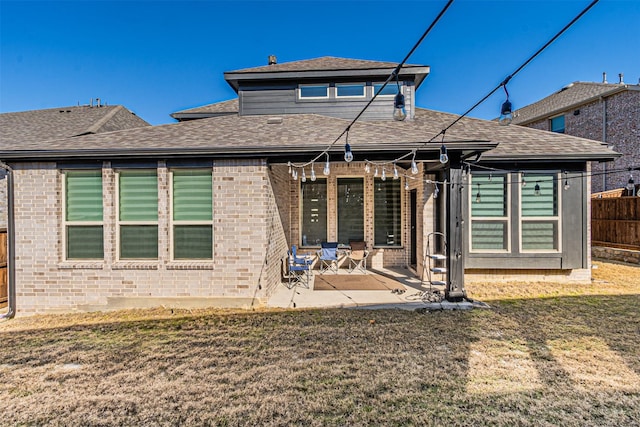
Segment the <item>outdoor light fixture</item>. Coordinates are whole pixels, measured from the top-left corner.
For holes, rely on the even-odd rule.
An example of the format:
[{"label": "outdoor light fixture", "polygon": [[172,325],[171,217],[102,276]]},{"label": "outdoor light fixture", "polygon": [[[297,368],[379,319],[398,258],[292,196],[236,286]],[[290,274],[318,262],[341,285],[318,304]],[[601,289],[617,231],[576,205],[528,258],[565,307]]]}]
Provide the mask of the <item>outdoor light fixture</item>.
[{"label": "outdoor light fixture", "polygon": [[477,189],[476,200],[475,198],[476,203],[480,203],[481,201],[480,184],[479,182],[477,185]]},{"label": "outdoor light fixture", "polygon": [[635,189],[635,184],[634,179],[632,174],[630,174],[630,177],[626,186],[627,190],[631,192]]},{"label": "outdoor light fixture", "polygon": [[314,168],[314,166],[312,163],[311,175],[310,179],[312,180],[310,181],[316,181],[316,176]]},{"label": "outdoor light fixture", "polygon": [[534,194],[535,196],[539,196],[541,195],[541,191],[539,183],[537,180],[534,189]]},{"label": "outdoor light fixture", "polygon": [[365,165],[365,173],[368,173],[366,174],[370,173],[370,165],[371,164],[367,163]]},{"label": "outdoor light fixture", "polygon": [[398,93],[395,96],[394,101],[394,105],[393,118],[398,121],[403,121],[407,117],[405,106],[405,96],[401,93],[401,89],[398,78],[397,69],[396,71],[396,81],[398,89]]},{"label": "outdoor light fixture", "polygon": [[326,176],[330,175],[330,167],[329,156],[327,152],[326,155],[326,162],[323,170],[323,174]]},{"label": "outdoor light fixture", "polygon": [[418,168],[415,159],[416,152],[414,150],[413,158],[411,162],[411,173],[414,175],[418,173]]},{"label": "outdoor light fixture", "polygon": [[439,159],[440,163],[445,164],[448,162],[449,158],[448,159],[447,149],[443,142],[440,149],[440,154]]},{"label": "outdoor light fixture", "polygon": [[301,180],[302,182],[306,182],[307,179],[306,178],[305,170],[303,167],[302,171]]},{"label": "outdoor light fixture", "polygon": [[354,157],[349,143],[348,142],[348,131],[347,129],[346,136],[345,151],[344,158],[345,162],[349,163],[350,162],[352,161]]},{"label": "outdoor light fixture", "polygon": [[512,121],[513,116],[512,115],[512,105],[509,99],[509,94],[506,87],[506,83],[504,82],[503,87],[506,94],[506,99],[501,108],[501,113],[499,119],[499,123],[504,126],[509,125]]}]

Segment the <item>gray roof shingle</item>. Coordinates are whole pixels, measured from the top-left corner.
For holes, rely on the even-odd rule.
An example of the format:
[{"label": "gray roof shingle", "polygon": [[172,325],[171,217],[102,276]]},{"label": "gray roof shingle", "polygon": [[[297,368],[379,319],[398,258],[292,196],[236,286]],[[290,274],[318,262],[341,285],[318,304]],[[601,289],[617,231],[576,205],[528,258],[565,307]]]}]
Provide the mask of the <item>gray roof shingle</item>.
[{"label": "gray roof shingle", "polygon": [[210,116],[214,115],[237,114],[239,110],[239,102],[238,97],[234,99],[210,104],[202,106],[179,111],[172,113],[171,117],[178,119],[185,117],[190,118],[196,118],[199,116]]},{"label": "gray roof shingle", "polygon": [[85,106],[65,107],[0,114],[0,142],[1,146],[29,144],[43,141],[87,134],[92,134],[146,126],[151,125],[122,106],[117,105],[95,107]]},{"label": "gray roof shingle", "polygon": [[[150,127],[145,127],[43,142],[33,141],[19,146],[0,144],[0,158],[29,159],[67,157],[83,157],[189,155],[260,156],[317,153],[329,146],[347,127],[349,120],[311,114],[298,114],[274,117],[228,115]],[[616,153],[596,141],[518,126],[504,127],[495,122],[464,117],[446,133],[447,145],[462,148],[487,145],[487,141],[497,143],[497,147],[484,154],[483,159],[502,161],[511,159],[552,160],[572,159],[589,160],[616,158]],[[440,138],[429,144],[425,144],[458,116],[456,115],[417,108],[415,119],[399,122],[393,120],[372,122],[358,121],[350,128],[349,141],[355,154],[376,151],[409,151],[415,148],[426,151],[438,150]],[[342,150],[344,138],[334,146],[336,152]]]},{"label": "gray roof shingle", "polygon": [[[365,70],[385,68],[394,69],[399,63],[345,58],[326,56],[324,57],[316,58],[305,60],[294,61],[231,71],[228,73],[259,73],[282,72],[311,71],[350,70]],[[408,67],[415,65],[405,65]]]},{"label": "gray roof shingle", "polygon": [[623,84],[617,84],[586,82],[574,82],[564,87],[560,90],[534,103],[514,111],[513,124],[521,125],[530,123],[539,119],[544,118],[593,101],[601,97],[606,97],[621,91],[628,90],[640,90],[640,86]]}]

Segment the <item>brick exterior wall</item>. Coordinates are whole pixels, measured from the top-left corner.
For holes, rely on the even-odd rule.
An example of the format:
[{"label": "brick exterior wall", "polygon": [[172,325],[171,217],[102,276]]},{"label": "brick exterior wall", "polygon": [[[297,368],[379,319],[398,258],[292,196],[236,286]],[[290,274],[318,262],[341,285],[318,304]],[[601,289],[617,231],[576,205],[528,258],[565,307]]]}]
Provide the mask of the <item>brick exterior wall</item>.
[{"label": "brick exterior wall", "polygon": [[[624,169],[640,164],[640,91],[627,90],[610,96],[602,100],[595,101],[564,112],[565,122],[565,134],[601,141],[605,141],[608,145],[613,146],[615,151],[624,154],[620,158],[612,162],[601,163],[593,161],[592,192],[599,192],[623,187],[627,184],[629,177],[629,172],[611,173],[604,175],[605,171]],[[550,116],[525,126],[542,130],[550,130]],[[603,139],[603,115],[606,103],[606,132]],[[640,173],[634,176],[637,183],[640,179]]]},{"label": "brick exterior wall", "polygon": [[103,168],[103,195],[105,239],[105,257],[103,261],[65,261],[63,256],[62,195],[63,176],[54,163],[33,163],[16,165],[15,178],[16,212],[16,291],[18,314],[58,311],[88,310],[168,304],[173,305],[249,306],[263,303],[280,281],[281,273],[279,261],[286,249],[286,243],[274,194],[265,161],[257,160],[215,161],[213,166],[214,252],[213,261],[181,262],[170,260],[169,231],[169,176],[167,167],[161,162],[158,167],[159,195],[159,260],[133,262],[116,260],[115,172],[107,162]]}]

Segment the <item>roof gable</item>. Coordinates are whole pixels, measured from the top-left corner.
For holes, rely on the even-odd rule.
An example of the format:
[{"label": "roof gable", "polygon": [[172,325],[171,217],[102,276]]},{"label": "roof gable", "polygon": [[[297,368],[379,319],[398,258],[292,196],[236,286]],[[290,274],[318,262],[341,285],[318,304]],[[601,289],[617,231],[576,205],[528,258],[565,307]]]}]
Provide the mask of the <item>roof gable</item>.
[{"label": "roof gable", "polygon": [[574,82],[564,87],[558,91],[534,103],[514,111],[513,124],[521,125],[530,123],[539,119],[547,117],[594,101],[602,97],[606,97],[627,90],[640,90],[640,86],[623,84],[617,84],[586,82]]}]

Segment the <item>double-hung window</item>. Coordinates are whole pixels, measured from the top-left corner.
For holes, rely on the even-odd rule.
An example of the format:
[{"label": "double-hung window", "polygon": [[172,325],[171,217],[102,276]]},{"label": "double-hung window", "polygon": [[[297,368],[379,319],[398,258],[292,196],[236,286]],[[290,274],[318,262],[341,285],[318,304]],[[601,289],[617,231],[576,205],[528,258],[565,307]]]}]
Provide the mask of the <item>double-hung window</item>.
[{"label": "double-hung window", "polygon": [[472,174],[470,198],[471,212],[471,252],[509,252],[509,231],[510,227],[509,212],[509,194],[508,174]]},{"label": "double-hung window", "polygon": [[174,169],[172,173],[172,246],[173,260],[213,259],[212,180],[212,169]]},{"label": "double-hung window", "polygon": [[375,246],[401,246],[401,187],[400,180],[383,180],[377,177],[374,181],[374,212]]},{"label": "double-hung window", "polygon": [[526,252],[560,252],[560,224],[559,209],[558,176],[554,174],[530,174],[526,173],[527,186],[521,188],[521,221],[520,225],[521,243],[521,251]]},{"label": "double-hung window", "polygon": [[157,171],[154,169],[144,170],[123,170],[118,173],[118,225],[119,259],[128,260],[158,259],[158,186]]},{"label": "double-hung window", "polygon": [[65,253],[65,259],[104,259],[103,228],[103,207],[102,170],[81,170],[65,171],[64,176],[64,189],[65,201],[64,205]]},{"label": "double-hung window", "polygon": [[327,180],[318,178],[316,181],[308,181],[301,183],[302,201],[301,211],[302,233],[302,246],[320,246],[321,241],[326,241],[327,237]]}]

